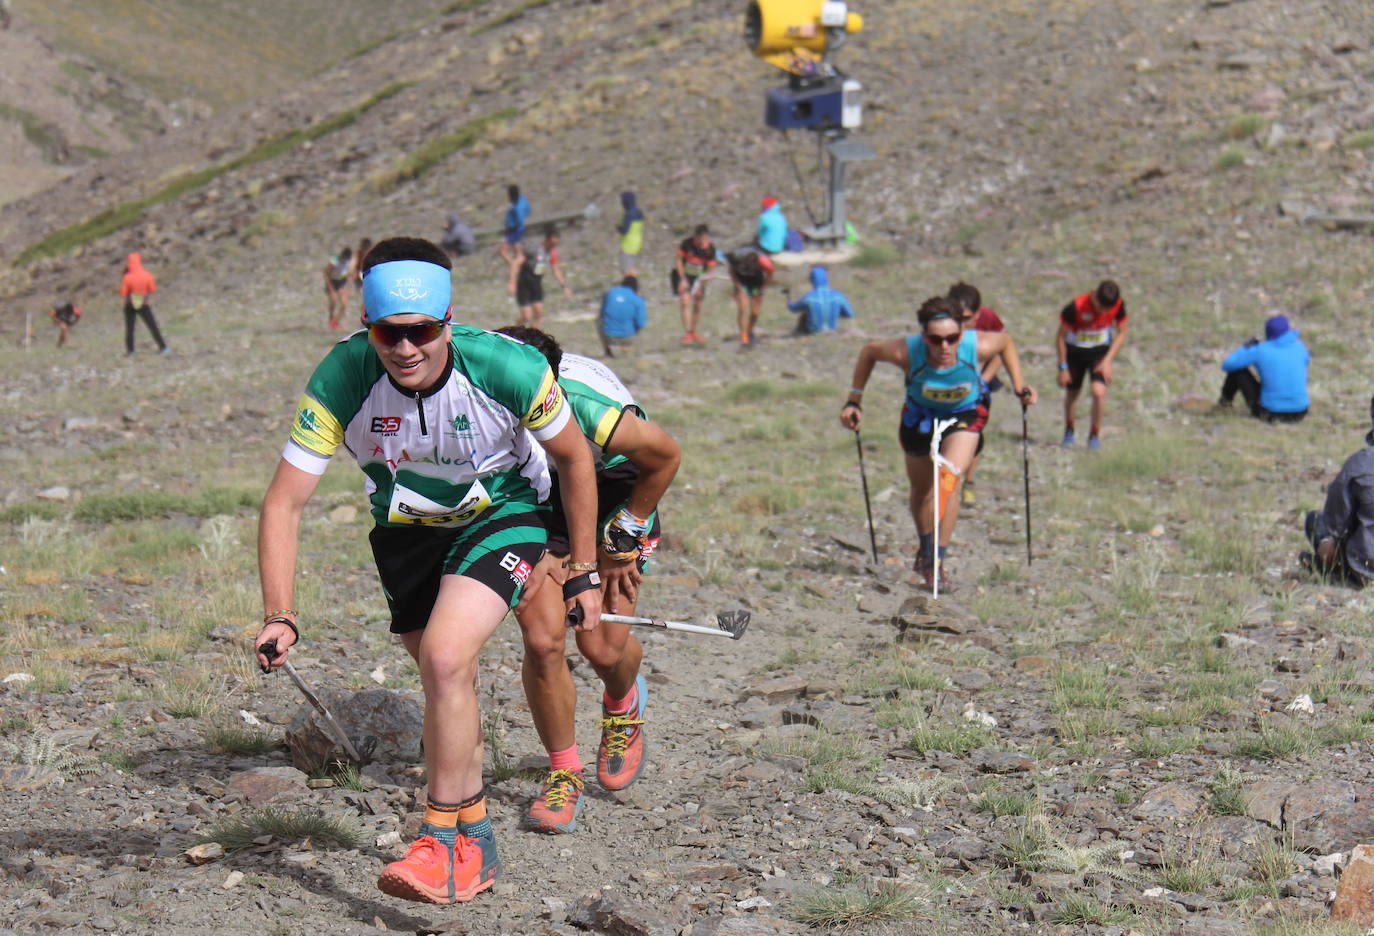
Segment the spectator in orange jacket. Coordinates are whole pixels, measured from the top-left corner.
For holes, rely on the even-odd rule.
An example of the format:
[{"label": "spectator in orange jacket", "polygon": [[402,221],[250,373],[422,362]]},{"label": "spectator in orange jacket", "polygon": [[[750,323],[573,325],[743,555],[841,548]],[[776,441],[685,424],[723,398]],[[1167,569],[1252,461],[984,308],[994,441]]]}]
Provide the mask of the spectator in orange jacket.
[{"label": "spectator in orange jacket", "polygon": [[127,255],[126,266],[120,289],[120,295],[124,300],[126,356],[134,355],[135,316],[142,318],[158,345],[161,353],[168,354],[170,350],[163,338],[155,319],[147,297],[156,292],[156,280],[143,266],[139,252],[132,252]]}]

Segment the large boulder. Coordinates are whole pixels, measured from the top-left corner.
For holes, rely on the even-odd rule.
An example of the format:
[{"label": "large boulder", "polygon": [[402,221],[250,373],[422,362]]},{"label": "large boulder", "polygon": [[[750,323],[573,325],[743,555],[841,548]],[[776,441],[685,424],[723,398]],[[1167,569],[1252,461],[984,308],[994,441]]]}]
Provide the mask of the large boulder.
[{"label": "large boulder", "polygon": [[[365,760],[382,764],[412,765],[421,759],[422,708],[420,693],[377,688],[358,691],[324,691],[319,694],[321,699]],[[334,760],[348,759],[316,710],[303,701],[285,734],[293,765],[307,772],[318,771]]]}]

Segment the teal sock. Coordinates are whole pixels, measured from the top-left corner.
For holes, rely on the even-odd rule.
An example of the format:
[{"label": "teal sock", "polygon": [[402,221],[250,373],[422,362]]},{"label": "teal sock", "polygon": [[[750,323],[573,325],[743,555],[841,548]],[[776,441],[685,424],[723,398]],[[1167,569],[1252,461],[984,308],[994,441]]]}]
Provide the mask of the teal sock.
[{"label": "teal sock", "polygon": [[947,558],[947,554],[948,546],[939,546],[937,549],[937,555],[939,559],[943,561]]},{"label": "teal sock", "polygon": [[467,823],[463,822],[459,823],[457,829],[462,835],[472,838],[488,838],[493,835],[493,831],[489,818],[484,818],[476,822]]},{"label": "teal sock", "polygon": [[451,847],[455,846],[458,830],[458,826],[441,826],[426,822],[420,827],[420,835],[430,835],[441,843]]},{"label": "teal sock", "polygon": [[934,533],[927,533],[925,534],[919,534],[919,552],[928,559],[931,555],[934,547]]}]

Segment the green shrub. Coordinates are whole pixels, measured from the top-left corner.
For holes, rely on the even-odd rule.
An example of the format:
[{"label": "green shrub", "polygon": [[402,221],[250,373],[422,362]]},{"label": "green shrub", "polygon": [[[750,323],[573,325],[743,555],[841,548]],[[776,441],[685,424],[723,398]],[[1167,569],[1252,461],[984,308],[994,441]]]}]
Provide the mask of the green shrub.
[{"label": "green shrub", "polygon": [[1248,113],[1233,118],[1227,125],[1225,136],[1232,140],[1245,140],[1256,136],[1268,129],[1271,120],[1262,114]]},{"label": "green shrub", "polygon": [[334,844],[344,848],[351,848],[361,844],[365,837],[362,829],[354,822],[341,816],[326,815],[304,807],[290,809],[271,805],[240,813],[215,824],[201,841],[206,842],[217,842],[230,852],[253,847],[261,837],[266,835],[280,841],[295,841],[309,839],[314,843]]},{"label": "green shrub", "polygon": [[68,509],[63,505],[51,502],[27,502],[12,505],[0,512],[0,521],[16,524],[21,524],[31,519],[54,521],[60,519]]},{"label": "green shrub", "polygon": [[1357,132],[1352,134],[1345,139],[1344,144],[1347,148],[1358,149],[1366,149],[1374,147],[1374,129],[1370,129]]},{"label": "green shrub", "polygon": [[899,251],[892,245],[884,242],[863,242],[850,261],[850,265],[857,268],[874,268],[886,266],[896,262],[900,259]]},{"label": "green shrub", "polygon": [[1217,171],[1227,171],[1243,165],[1247,159],[1244,151],[1236,147],[1225,147],[1218,156],[1214,164]]}]

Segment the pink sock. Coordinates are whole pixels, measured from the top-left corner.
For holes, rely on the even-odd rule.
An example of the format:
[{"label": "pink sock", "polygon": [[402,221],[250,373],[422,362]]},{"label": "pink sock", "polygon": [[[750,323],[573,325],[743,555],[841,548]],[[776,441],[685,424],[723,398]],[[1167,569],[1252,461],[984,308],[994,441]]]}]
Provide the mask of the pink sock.
[{"label": "pink sock", "polygon": [[623,713],[629,711],[635,700],[636,688],[632,685],[630,692],[621,699],[616,699],[611,697],[608,692],[603,692],[603,705],[607,711],[617,713]]},{"label": "pink sock", "polygon": [[575,773],[582,773],[583,765],[579,758],[576,742],[572,746],[560,751],[551,751],[548,754],[551,770],[568,770]]}]

